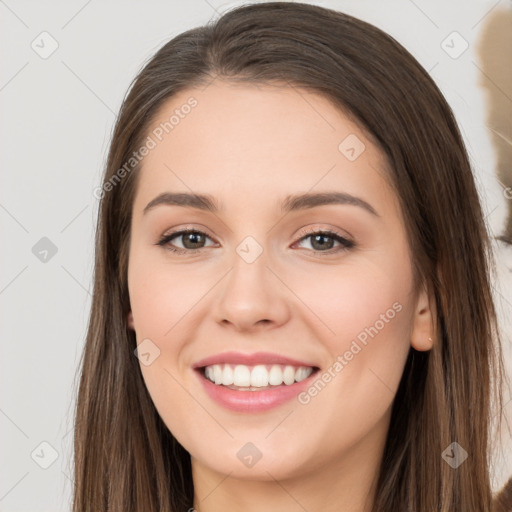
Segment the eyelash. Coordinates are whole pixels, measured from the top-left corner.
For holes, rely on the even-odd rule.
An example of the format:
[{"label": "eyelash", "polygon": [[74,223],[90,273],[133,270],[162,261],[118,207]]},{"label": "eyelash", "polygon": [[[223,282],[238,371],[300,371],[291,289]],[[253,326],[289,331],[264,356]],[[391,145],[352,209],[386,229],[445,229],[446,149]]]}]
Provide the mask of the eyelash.
[{"label": "eyelash", "polygon": [[[333,239],[341,244],[341,247],[330,249],[326,251],[317,251],[313,250],[313,252],[321,256],[327,255],[326,256],[345,251],[355,247],[355,243],[345,238],[335,231],[327,230],[309,230],[296,241],[299,242],[315,235],[325,236]],[[171,240],[180,236],[192,233],[204,235],[209,238],[210,238],[207,234],[199,230],[193,229],[187,229],[185,230],[176,231],[166,235],[162,236],[157,243],[158,246],[166,247],[166,249],[174,253],[191,255],[207,248],[185,249],[173,247],[169,244]]]}]

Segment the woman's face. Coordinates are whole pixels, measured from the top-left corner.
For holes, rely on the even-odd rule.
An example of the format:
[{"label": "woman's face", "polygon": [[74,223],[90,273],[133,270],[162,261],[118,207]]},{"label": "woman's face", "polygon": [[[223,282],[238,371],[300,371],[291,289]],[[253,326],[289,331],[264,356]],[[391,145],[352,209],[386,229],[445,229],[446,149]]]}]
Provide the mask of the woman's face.
[{"label": "woman's face", "polygon": [[[432,333],[431,313],[425,292],[414,294],[411,258],[397,198],[385,179],[386,163],[382,154],[363,132],[325,98],[297,88],[232,84],[216,80],[204,89],[188,89],[168,100],[155,119],[148,137],[133,209],[128,276],[131,311],[127,320],[136,333],[142,374],[157,411],[172,433],[192,456],[193,468],[261,480],[291,478],[321,470],[346,467],[357,473],[359,465],[379,460],[389,423],[390,410],[411,344],[419,350],[429,350]],[[212,204],[197,200],[198,195],[209,195]],[[192,234],[169,236],[190,229]]]}]

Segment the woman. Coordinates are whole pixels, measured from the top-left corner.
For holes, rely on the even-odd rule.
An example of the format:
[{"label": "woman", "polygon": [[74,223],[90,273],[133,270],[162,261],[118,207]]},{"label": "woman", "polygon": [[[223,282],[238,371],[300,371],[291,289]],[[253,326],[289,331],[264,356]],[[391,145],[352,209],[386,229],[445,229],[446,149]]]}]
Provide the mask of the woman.
[{"label": "woman", "polygon": [[94,194],[101,199],[97,231],[94,294],[77,403],[74,511],[105,510],[167,511],[208,510],[493,511],[488,459],[493,395],[500,406],[502,363],[489,275],[492,254],[468,158],[452,112],[427,72],[394,39],[371,25],[338,12],[307,4],[273,2],[235,8],[213,23],[181,34],[161,48],[137,76],[124,102],[114,132],[103,184]]}]

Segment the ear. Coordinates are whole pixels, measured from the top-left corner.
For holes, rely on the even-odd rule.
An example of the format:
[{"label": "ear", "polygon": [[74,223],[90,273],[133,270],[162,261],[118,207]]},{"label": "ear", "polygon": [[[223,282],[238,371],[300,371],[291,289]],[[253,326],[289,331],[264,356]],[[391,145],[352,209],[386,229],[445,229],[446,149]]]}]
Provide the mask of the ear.
[{"label": "ear", "polygon": [[428,351],[433,347],[435,336],[435,330],[437,314],[434,294],[429,292],[426,286],[422,286],[421,290],[418,295],[414,313],[413,326],[411,333],[411,346],[418,351]]},{"label": "ear", "polygon": [[127,322],[130,329],[135,330],[134,325],[133,315],[131,310],[130,310],[127,315]]}]

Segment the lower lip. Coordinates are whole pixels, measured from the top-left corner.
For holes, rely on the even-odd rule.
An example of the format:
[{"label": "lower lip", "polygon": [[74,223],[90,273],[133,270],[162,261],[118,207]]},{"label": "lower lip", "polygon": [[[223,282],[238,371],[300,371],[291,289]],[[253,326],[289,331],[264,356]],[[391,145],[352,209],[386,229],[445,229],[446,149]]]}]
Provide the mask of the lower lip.
[{"label": "lower lip", "polygon": [[208,396],[225,408],[237,412],[260,412],[268,410],[283,404],[297,397],[297,395],[310,385],[312,379],[316,377],[317,371],[314,371],[308,378],[290,385],[283,384],[272,389],[266,389],[259,391],[240,391],[232,389],[222,385],[218,385],[212,382],[203,375],[201,370],[195,370]]}]

